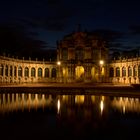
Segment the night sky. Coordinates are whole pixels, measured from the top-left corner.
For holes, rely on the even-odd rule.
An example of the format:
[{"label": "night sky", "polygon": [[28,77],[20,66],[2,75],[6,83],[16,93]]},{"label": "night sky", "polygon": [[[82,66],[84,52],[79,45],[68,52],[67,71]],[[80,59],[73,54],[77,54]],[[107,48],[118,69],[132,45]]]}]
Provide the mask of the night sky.
[{"label": "night sky", "polygon": [[[102,31],[107,35],[118,35],[113,41],[114,44],[110,47],[110,50],[118,51],[123,50],[128,50],[140,48],[140,4],[139,0],[0,0],[0,35],[1,49],[1,53],[3,50],[7,53],[12,53],[16,55],[22,55],[24,54],[32,56],[34,52],[30,51],[35,49],[37,53],[39,49],[44,51],[47,49],[56,49],[56,41],[64,38],[63,36],[71,33],[77,30],[79,23],[81,26],[81,31],[93,31],[97,30]],[[13,53],[17,51],[22,50],[22,53]],[[12,41],[16,39],[16,43]],[[29,50],[28,54],[27,53],[27,49]]]}]

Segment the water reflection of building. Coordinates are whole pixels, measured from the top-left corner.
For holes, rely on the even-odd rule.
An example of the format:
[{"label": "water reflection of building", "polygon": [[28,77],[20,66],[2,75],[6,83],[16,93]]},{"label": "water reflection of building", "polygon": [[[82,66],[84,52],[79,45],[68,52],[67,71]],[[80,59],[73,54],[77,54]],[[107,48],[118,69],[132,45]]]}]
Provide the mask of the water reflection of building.
[{"label": "water reflection of building", "polygon": [[97,97],[93,95],[94,96],[88,95],[57,95],[39,94],[34,94],[28,93],[30,94],[24,93],[16,93],[10,94],[12,93],[8,93],[6,94],[0,94],[0,111],[3,112],[16,110],[21,109],[28,109],[33,108],[44,107],[48,106],[51,107],[55,107],[60,110],[62,107],[65,108],[72,108],[77,106],[78,107],[82,107],[82,106],[86,108],[90,107],[92,105],[97,102],[98,103],[100,99]]},{"label": "water reflection of building", "polygon": [[29,109],[29,110],[33,108],[35,108],[36,109],[41,107],[41,108],[46,106],[47,105],[51,105],[52,98],[50,98],[52,97],[47,95],[41,94],[29,94],[25,93],[24,95],[24,93],[20,94],[15,93],[11,94],[0,94],[0,112],[10,112],[16,110],[20,110]]},{"label": "water reflection of building", "polygon": [[124,113],[129,112],[139,112],[140,114],[140,99],[139,98],[135,98],[121,97],[115,97],[112,102],[112,106],[117,109]]},{"label": "water reflection of building", "polygon": [[114,97],[113,99],[107,96],[84,95],[58,95],[38,94],[34,94],[28,93],[30,94],[24,93],[20,94],[16,93],[17,94],[12,93],[14,94],[0,94],[0,113],[11,112],[11,111],[28,109],[28,110],[32,109],[45,108],[52,108],[56,110],[58,114],[61,113],[64,115],[73,114],[73,115],[77,113],[83,113],[80,115],[90,115],[99,116],[105,114],[107,115],[110,107],[114,109],[114,110],[117,109],[121,112],[140,112],[140,102],[139,98]]}]

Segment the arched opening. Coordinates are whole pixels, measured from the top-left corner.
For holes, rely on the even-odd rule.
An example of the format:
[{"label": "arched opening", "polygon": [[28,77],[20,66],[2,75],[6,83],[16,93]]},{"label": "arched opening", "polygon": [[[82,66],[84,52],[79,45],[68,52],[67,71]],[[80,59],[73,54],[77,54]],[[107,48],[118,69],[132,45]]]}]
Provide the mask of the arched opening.
[{"label": "arched opening", "polygon": [[35,68],[31,68],[31,77],[35,77]]},{"label": "arched opening", "polygon": [[114,77],[114,70],[112,66],[109,70],[109,77]]},{"label": "arched opening", "polygon": [[0,75],[3,76],[3,74],[4,66],[2,65],[0,65]]},{"label": "arched opening", "polygon": [[129,65],[128,70],[128,77],[132,76],[132,69]]},{"label": "arched opening", "polygon": [[138,67],[138,77],[140,77],[140,64]]},{"label": "arched opening", "polygon": [[56,78],[56,68],[52,68],[51,75],[52,78]]},{"label": "arched opening", "polygon": [[11,65],[10,67],[10,76],[12,76],[13,71],[13,67]]},{"label": "arched opening", "polygon": [[29,77],[29,68],[27,67],[25,67],[25,69],[24,73],[25,77]]},{"label": "arched opening", "polygon": [[42,68],[38,68],[38,77],[42,77]]},{"label": "arched opening", "polygon": [[8,65],[6,65],[5,68],[5,76],[8,76]]},{"label": "arched opening", "polygon": [[91,72],[92,77],[95,77],[95,71],[96,73],[95,67],[92,67]]},{"label": "arched opening", "polygon": [[76,69],[76,74],[75,72],[76,76],[76,80],[80,80],[81,81],[85,79],[83,79],[84,77],[84,67],[82,66],[77,66]]},{"label": "arched opening", "polygon": [[136,77],[137,75],[137,69],[136,64],[133,68],[133,76]]},{"label": "arched opening", "polygon": [[17,74],[17,68],[18,67],[14,66],[14,75],[16,78]]},{"label": "arched opening", "polygon": [[49,78],[49,68],[45,68],[45,77]]},{"label": "arched opening", "polygon": [[116,69],[116,77],[120,77],[120,68],[118,66]]},{"label": "arched opening", "polygon": [[20,65],[18,68],[18,76],[21,77],[22,77],[22,67]]},{"label": "arched opening", "polygon": [[97,81],[98,75],[96,68],[97,67],[92,67],[91,69],[91,73],[92,79],[93,81]]},{"label": "arched opening", "polygon": [[125,77],[126,75],[126,68],[124,66],[122,69],[122,77]]},{"label": "arched opening", "polygon": [[62,68],[62,72],[63,82],[67,82],[68,74],[68,68]]}]

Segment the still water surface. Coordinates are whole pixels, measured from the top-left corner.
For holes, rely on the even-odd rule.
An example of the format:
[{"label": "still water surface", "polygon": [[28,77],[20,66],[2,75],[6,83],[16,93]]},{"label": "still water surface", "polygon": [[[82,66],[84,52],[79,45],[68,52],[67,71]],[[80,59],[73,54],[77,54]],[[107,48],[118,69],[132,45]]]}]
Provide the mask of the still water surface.
[{"label": "still water surface", "polygon": [[87,95],[73,95],[37,94],[33,94],[15,93],[11,94],[0,94],[0,137],[4,139],[20,139],[18,140],[27,139],[47,139],[68,139],[98,139],[123,140],[134,139],[138,139],[140,132],[140,98],[126,97],[103,96]]}]

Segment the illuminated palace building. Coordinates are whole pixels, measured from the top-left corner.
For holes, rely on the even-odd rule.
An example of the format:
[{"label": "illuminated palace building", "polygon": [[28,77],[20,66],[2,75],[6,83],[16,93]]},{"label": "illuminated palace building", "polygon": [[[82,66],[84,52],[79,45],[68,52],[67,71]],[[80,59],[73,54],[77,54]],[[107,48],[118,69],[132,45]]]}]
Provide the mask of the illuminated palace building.
[{"label": "illuminated palace building", "polygon": [[28,60],[12,58],[4,56],[0,56],[0,83],[37,83],[58,82],[65,83],[80,82],[84,82],[103,83],[107,82],[114,83],[127,84],[136,83],[140,83],[140,57],[128,59],[113,60],[109,60],[109,51],[105,41],[100,38],[96,35],[90,32],[84,32],[78,31],[71,34],[67,35],[61,40],[57,42],[57,61],[52,62],[48,61],[34,61],[30,59]]}]

